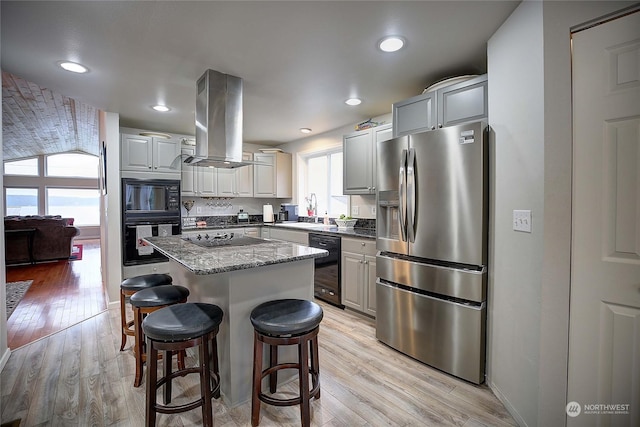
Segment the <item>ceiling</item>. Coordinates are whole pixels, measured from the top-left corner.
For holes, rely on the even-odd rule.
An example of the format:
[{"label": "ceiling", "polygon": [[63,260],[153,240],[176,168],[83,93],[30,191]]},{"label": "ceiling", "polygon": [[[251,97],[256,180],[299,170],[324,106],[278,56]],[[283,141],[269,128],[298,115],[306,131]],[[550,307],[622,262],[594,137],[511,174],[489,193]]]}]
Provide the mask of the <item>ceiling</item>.
[{"label": "ceiling", "polygon": [[[95,120],[96,109],[119,113],[121,126],[188,135],[194,134],[195,81],[209,68],[244,79],[244,141],[258,144],[277,145],[303,138],[298,128],[307,127],[317,134],[390,112],[392,103],[420,93],[427,86],[448,76],[486,73],[486,42],[520,1],[278,1],[150,1],[14,2],[1,1],[1,59],[3,74],[3,141],[5,158],[25,157],[48,146],[52,149],[92,150],[78,141],[97,131]],[[403,50],[389,54],[377,50],[377,41],[389,33],[403,36],[408,42]],[[65,72],[56,64],[65,59],[86,65],[91,72],[81,75]],[[347,107],[343,101],[354,96],[363,99],[361,106]],[[150,106],[160,103],[172,108],[168,113],[155,112]]]}]

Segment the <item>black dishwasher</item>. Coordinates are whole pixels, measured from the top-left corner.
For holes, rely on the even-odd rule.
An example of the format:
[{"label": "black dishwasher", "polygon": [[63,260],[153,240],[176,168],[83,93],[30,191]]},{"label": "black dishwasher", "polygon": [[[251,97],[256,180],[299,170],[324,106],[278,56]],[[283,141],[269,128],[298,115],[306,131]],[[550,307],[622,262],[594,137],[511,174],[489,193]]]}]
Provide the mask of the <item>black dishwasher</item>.
[{"label": "black dishwasher", "polygon": [[341,267],[340,263],[341,253],[341,238],[339,237],[320,234],[309,233],[309,246],[326,250],[330,253],[327,257],[315,258],[314,291],[314,296],[340,308],[345,308],[341,303]]}]

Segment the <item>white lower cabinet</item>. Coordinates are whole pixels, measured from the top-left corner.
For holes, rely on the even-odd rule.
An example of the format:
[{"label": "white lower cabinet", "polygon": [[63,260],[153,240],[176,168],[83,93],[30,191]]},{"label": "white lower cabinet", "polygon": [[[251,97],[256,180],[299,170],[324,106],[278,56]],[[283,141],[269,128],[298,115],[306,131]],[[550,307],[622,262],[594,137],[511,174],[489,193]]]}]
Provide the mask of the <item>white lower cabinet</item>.
[{"label": "white lower cabinet", "polygon": [[345,306],[374,317],[376,313],[376,256],[375,240],[346,238],[342,237],[342,248],[341,263],[342,275],[341,279],[342,285],[342,302]]},{"label": "white lower cabinet", "polygon": [[248,228],[244,228],[244,235],[246,236],[259,238],[261,234],[260,231],[261,230],[257,227],[246,227]]},{"label": "white lower cabinet", "polygon": [[278,228],[269,228],[269,236],[271,239],[275,239],[287,241],[293,243],[308,245],[308,233],[303,231],[290,230],[286,229]]}]

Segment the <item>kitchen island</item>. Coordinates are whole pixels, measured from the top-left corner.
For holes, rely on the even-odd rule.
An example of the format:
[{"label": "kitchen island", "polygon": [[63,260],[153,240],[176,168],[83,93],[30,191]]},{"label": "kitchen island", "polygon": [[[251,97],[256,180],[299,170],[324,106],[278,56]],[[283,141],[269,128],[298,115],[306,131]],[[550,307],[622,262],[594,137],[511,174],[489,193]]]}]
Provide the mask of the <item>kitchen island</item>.
[{"label": "kitchen island", "polygon": [[[180,236],[146,237],[146,241],[170,259],[169,271],[173,279],[173,283],[187,287],[190,291],[189,301],[215,304],[222,308],[224,315],[218,336],[218,353],[220,361],[221,394],[228,407],[234,407],[250,400],[253,362],[253,328],[249,319],[250,311],[262,302],[286,298],[313,299],[314,273],[314,258],[328,256],[327,251],[287,242],[256,239],[241,247],[232,244],[207,247],[184,239]],[[296,356],[296,351],[281,353],[283,361]]]}]

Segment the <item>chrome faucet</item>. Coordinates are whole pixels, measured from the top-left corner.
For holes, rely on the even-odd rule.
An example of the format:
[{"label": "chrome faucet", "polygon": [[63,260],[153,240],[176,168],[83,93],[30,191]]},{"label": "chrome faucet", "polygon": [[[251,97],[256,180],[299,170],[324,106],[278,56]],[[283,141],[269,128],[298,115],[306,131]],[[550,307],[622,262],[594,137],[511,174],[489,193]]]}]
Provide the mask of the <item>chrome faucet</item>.
[{"label": "chrome faucet", "polygon": [[311,193],[310,198],[310,204],[312,205],[312,209],[313,215],[315,218],[315,222],[318,222],[317,211],[317,197],[315,193]]}]

